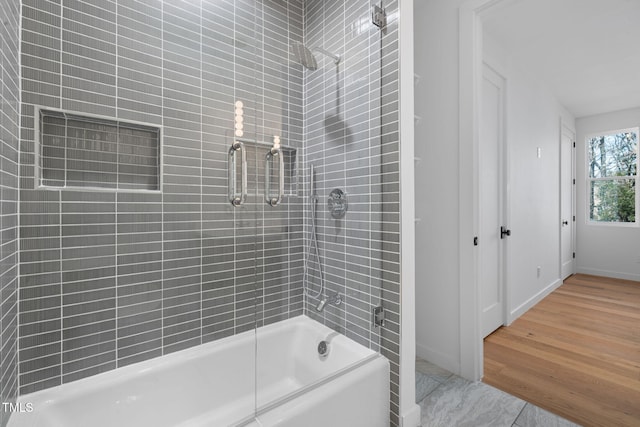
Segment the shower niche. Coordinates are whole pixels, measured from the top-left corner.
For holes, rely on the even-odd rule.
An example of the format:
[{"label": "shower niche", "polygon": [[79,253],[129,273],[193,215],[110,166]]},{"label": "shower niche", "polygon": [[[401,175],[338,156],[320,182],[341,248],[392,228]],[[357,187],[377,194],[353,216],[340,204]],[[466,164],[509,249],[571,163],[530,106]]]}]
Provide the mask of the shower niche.
[{"label": "shower niche", "polygon": [[36,188],[47,189],[137,190],[158,192],[161,188],[161,128],[150,125],[121,121],[108,118],[58,110],[35,109],[35,116],[35,184]]}]

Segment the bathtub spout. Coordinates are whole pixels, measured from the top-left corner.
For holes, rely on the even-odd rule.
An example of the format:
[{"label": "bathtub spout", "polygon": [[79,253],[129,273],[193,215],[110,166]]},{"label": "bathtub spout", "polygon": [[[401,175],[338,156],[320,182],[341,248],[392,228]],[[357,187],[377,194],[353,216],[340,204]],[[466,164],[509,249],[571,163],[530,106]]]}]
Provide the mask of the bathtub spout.
[{"label": "bathtub spout", "polygon": [[341,304],[342,300],[341,297],[342,296],[338,293],[335,294],[331,296],[329,296],[325,295],[323,299],[319,302],[315,308],[317,312],[322,312],[324,309],[327,303],[332,304],[337,306]]}]

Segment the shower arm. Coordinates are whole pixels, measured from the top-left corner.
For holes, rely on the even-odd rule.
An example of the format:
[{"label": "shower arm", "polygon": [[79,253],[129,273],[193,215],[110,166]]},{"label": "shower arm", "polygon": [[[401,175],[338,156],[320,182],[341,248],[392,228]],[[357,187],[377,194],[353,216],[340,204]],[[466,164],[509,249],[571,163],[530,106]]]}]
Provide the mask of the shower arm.
[{"label": "shower arm", "polygon": [[315,51],[317,51],[333,59],[334,60],[334,64],[337,65],[340,63],[341,59],[340,55],[334,54],[332,53],[322,48],[322,47],[317,46],[312,49]]}]

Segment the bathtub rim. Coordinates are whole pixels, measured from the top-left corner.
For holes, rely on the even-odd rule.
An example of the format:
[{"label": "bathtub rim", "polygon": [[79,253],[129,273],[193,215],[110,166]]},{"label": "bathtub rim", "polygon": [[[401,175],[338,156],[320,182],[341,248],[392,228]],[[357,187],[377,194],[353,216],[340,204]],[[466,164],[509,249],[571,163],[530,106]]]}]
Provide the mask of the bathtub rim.
[{"label": "bathtub rim", "polygon": [[332,373],[320,379],[272,401],[260,407],[256,408],[253,415],[242,420],[233,427],[243,427],[252,423],[255,419],[264,414],[297,398],[302,396],[311,391],[319,388],[326,384],[330,383],[337,378],[345,375],[377,359],[381,358],[388,361],[388,359],[379,352],[375,352],[362,359]]},{"label": "bathtub rim", "polygon": [[[103,381],[107,384],[111,384],[127,378],[134,373],[144,373],[150,371],[156,371],[180,362],[196,358],[210,351],[218,345],[232,344],[243,339],[254,340],[257,346],[260,338],[260,333],[271,331],[288,324],[303,323],[310,323],[314,327],[320,327],[326,329],[329,334],[336,331],[320,322],[304,314],[286,319],[229,336],[151,358],[112,369],[80,379],[18,396],[18,400],[35,395],[45,395],[58,388],[72,385],[76,388],[80,388],[84,384]],[[366,347],[343,334],[337,333],[343,338],[352,342],[374,354],[379,354],[379,352]],[[81,392],[74,389],[73,394]],[[256,358],[254,357],[254,368],[256,365]],[[359,359],[356,363],[364,359]],[[367,355],[362,358],[371,356]]]},{"label": "bathtub rim", "polygon": [[[260,336],[260,332],[272,331],[284,327],[290,326],[295,328],[297,324],[307,325],[315,331],[320,331],[324,334],[337,334],[342,339],[358,347],[360,358],[353,362],[295,390],[274,399],[257,407],[257,397],[259,390],[253,389],[254,400],[253,411],[244,418],[235,421],[233,425],[239,427],[248,425],[259,416],[287,403],[313,390],[317,389],[339,377],[345,375],[378,358],[389,360],[379,352],[368,347],[304,314],[296,316],[229,336],[150,359],[144,360],[64,384],[22,395],[18,397],[18,402],[35,401],[51,405],[71,399],[95,387],[117,385],[125,382],[133,375],[141,374],[168,369],[197,358],[213,350],[219,346],[238,345],[244,340],[252,340],[257,346]],[[254,362],[250,369],[256,369],[256,360],[254,355]],[[64,393],[60,393],[59,387],[65,387]]]}]

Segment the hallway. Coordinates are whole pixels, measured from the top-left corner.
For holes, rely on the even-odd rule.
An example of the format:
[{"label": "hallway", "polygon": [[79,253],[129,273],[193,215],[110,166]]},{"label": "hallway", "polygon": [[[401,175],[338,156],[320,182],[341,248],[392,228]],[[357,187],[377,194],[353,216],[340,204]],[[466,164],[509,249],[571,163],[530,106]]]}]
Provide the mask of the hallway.
[{"label": "hallway", "polygon": [[485,339],[484,352],[485,357],[484,382],[585,426],[640,426],[640,337],[638,326],[640,318],[640,282],[577,274],[566,279],[563,285],[509,326],[501,328]]}]

